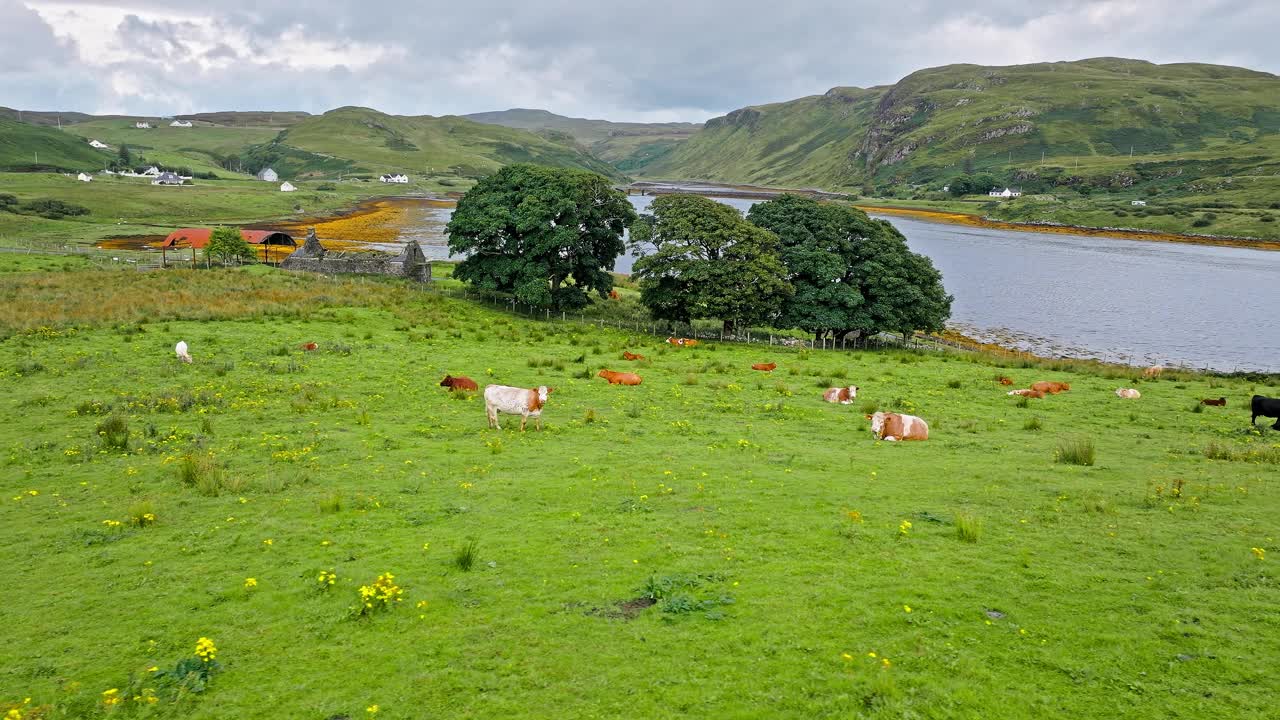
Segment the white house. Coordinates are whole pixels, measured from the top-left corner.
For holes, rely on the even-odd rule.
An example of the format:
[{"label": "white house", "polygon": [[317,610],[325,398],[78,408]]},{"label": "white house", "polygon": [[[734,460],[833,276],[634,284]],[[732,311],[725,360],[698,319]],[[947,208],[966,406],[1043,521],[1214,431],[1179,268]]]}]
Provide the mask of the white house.
[{"label": "white house", "polygon": [[409,178],[403,174],[385,174],[380,177],[380,181],[384,183],[389,183],[406,184],[409,182]]},{"label": "white house", "polygon": [[91,182],[94,178],[90,175],[82,172],[78,174],[77,179],[83,182]]},{"label": "white house", "polygon": [[159,168],[155,166],[151,166],[141,173],[142,176],[151,177],[157,177],[161,175],[161,172]]},{"label": "white house", "polygon": [[162,172],[150,183],[153,185],[182,185],[183,181],[179,176],[171,172]]},{"label": "white house", "polygon": [[134,123],[136,129],[151,129],[151,123],[144,121],[138,121]]},{"label": "white house", "polygon": [[287,181],[280,185],[280,192],[292,192],[296,191],[296,187]]},{"label": "white house", "polygon": [[278,173],[269,167],[258,172],[256,176],[258,180],[275,183],[279,178]]},{"label": "white house", "polygon": [[170,127],[189,128],[194,125],[189,121],[185,121],[180,119],[176,119],[170,123]]},{"label": "white house", "polygon": [[989,197],[1008,198],[1013,198],[1020,197],[1023,193],[1020,191],[1015,191],[1007,187],[1002,190],[994,189],[989,192]]},{"label": "white house", "polygon": [[97,149],[109,149],[110,146],[95,139],[90,139],[89,144],[90,146]]},{"label": "white house", "polygon": [[1131,200],[1131,206],[1145,207],[1147,204],[1147,202],[1143,200]]}]

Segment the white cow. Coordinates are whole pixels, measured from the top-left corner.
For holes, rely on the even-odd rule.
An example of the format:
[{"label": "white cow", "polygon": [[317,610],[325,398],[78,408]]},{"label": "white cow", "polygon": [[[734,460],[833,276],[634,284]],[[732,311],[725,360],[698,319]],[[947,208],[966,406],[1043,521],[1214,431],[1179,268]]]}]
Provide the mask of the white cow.
[{"label": "white cow", "polygon": [[192,358],[188,351],[188,344],[184,341],[179,341],[175,346],[175,352],[178,358],[183,362],[189,364],[193,362]]},{"label": "white cow", "polygon": [[1138,390],[1130,388],[1123,388],[1115,390],[1115,394],[1119,397],[1125,399],[1138,399],[1142,396]]},{"label": "white cow", "polygon": [[542,429],[540,415],[548,396],[554,390],[546,386],[540,386],[535,389],[529,389],[498,385],[487,385],[484,392],[485,406],[490,428],[501,429],[498,420],[498,413],[518,414],[522,416],[520,431],[524,431],[528,418],[534,417],[538,430]]}]

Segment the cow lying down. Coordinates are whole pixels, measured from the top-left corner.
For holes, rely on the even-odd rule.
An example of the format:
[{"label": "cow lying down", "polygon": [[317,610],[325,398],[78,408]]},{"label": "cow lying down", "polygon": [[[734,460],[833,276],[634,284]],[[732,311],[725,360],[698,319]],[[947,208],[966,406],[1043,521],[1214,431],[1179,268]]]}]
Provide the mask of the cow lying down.
[{"label": "cow lying down", "polygon": [[877,412],[866,416],[871,422],[871,429],[877,439],[891,441],[928,440],[928,424],[920,418],[915,416],[895,413]]}]

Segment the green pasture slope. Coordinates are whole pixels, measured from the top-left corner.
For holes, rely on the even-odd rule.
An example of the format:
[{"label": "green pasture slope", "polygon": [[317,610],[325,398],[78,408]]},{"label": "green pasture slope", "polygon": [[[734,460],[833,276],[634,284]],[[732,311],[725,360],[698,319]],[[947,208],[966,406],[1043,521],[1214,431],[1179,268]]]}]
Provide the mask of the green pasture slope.
[{"label": "green pasture slope", "polygon": [[53,128],[43,127],[0,117],[0,172],[43,170],[54,170],[62,172],[99,171],[112,157],[105,152],[90,147],[86,141]]},{"label": "green pasture slope", "polygon": [[[1122,372],[1070,364],[999,367],[980,357],[884,352],[810,352],[710,343],[690,351],[599,327],[533,321],[378,280],[335,281],[256,268],[230,272],[0,272],[0,403],[10,421],[0,425],[0,564],[7,572],[0,612],[0,711],[29,698],[30,717],[370,717],[473,717],[1274,718],[1280,641],[1277,529],[1280,433],[1247,424],[1250,394],[1280,394],[1275,380],[1178,375],[1137,383]],[[552,385],[543,432],[486,428],[482,399],[437,387],[445,372],[519,386]],[[200,637],[214,641],[220,666],[205,689],[174,702],[171,682],[155,675],[192,656]],[[932,424],[927,443],[875,442],[862,414],[874,407],[910,410]],[[404,595],[391,609],[352,620],[359,589],[389,571]],[[1071,392],[1019,407],[993,379],[1070,381]],[[1097,459],[1091,467],[1054,462],[1060,441],[1092,439]],[[862,392],[851,407],[820,402],[822,387],[854,383]],[[601,367],[639,371],[644,385],[616,388],[593,376]],[[108,448],[111,417],[127,422],[126,446]],[[187,340],[196,363],[178,364],[172,345]],[[1198,398],[1221,396],[1229,406],[1191,412]],[[1117,400],[1114,388],[1137,385],[1141,401]],[[618,359],[624,348],[649,356],[636,365]],[[748,369],[762,360],[779,363],[772,375]],[[469,572],[456,557],[474,542]]]}]

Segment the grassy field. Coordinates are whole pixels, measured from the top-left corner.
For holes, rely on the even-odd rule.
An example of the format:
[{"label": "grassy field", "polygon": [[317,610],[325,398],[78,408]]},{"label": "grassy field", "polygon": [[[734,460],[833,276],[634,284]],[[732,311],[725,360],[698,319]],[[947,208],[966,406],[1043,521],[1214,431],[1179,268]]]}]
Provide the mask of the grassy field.
[{"label": "grassy field", "polygon": [[52,169],[71,172],[100,170],[111,156],[103,151],[95,150],[82,139],[52,128],[38,126],[0,117],[0,172],[13,170]]},{"label": "grassy field", "polygon": [[150,129],[136,129],[133,121],[126,119],[98,119],[67,126],[66,132],[87,139],[96,139],[112,146],[106,157],[113,157],[121,144],[127,144],[134,155],[145,156],[149,162],[163,164],[169,167],[188,167],[197,172],[214,172],[225,178],[237,175],[221,166],[222,159],[237,157],[246,146],[270,141],[279,132],[279,128],[238,126],[232,127],[212,126],[203,124],[189,128],[174,128],[163,122]]},{"label": "grassy field", "polygon": [[[1279,645],[1276,515],[1280,508],[1280,433],[1249,425],[1245,406],[1251,393],[1280,394],[1276,380],[1179,375],[1137,383],[1124,371],[1069,363],[1000,367],[980,356],[812,352],[709,343],[691,351],[593,326],[532,321],[388,282],[296,276],[258,267],[234,271],[111,272],[1,255],[0,400],[12,421],[0,425],[0,564],[10,569],[0,610],[0,712],[29,698],[22,717],[588,717],[1273,718]],[[437,387],[445,372],[519,386],[552,385],[543,432],[486,429],[482,400]],[[861,414],[876,407],[909,410],[931,423],[928,443],[876,443]],[[1071,392],[1019,407],[993,379],[1003,373],[1024,386],[1040,378],[1071,382]],[[201,692],[176,693],[172,670],[204,667],[194,655],[200,637],[215,643],[218,667]],[[592,375],[600,368],[624,369],[623,349],[644,353],[641,387],[612,387]],[[389,572],[401,599],[359,618],[360,589]],[[862,387],[854,406],[823,404],[819,390],[835,384]],[[178,364],[172,344],[187,340],[196,363]],[[1229,406],[1193,411],[1199,398],[1221,396]],[[1142,400],[1119,401],[1113,389],[1138,386]],[[751,372],[749,365],[777,361],[774,374]]]},{"label": "grassy field", "polygon": [[361,200],[387,192],[381,183],[329,182],[326,190],[317,189],[326,183],[299,181],[296,193],[280,193],[277,185],[253,180],[198,180],[186,187],[152,186],[147,179],[100,175],[91,183],[79,182],[74,176],[28,173],[0,173],[0,192],[14,194],[23,202],[43,198],[54,198],[85,207],[91,212],[84,216],[56,220],[0,211],[0,247],[42,247],[93,244],[111,236],[162,235],[181,227],[200,227],[215,224],[244,224],[317,215],[352,206]]}]

